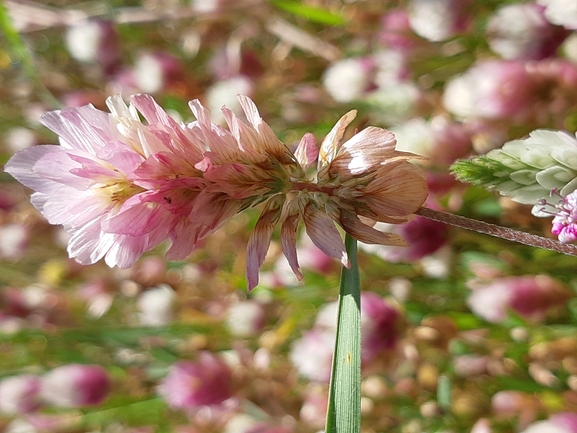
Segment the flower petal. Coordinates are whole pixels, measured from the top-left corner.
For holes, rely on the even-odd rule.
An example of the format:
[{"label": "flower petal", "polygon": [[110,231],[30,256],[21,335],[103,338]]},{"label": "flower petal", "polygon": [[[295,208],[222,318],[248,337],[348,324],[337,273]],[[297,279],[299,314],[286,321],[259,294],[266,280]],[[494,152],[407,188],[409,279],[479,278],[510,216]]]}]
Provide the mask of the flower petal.
[{"label": "flower petal", "polygon": [[395,246],[408,246],[407,242],[400,236],[390,233],[382,232],[362,223],[354,213],[348,212],[341,212],[341,216],[339,220],[346,232],[356,239],[367,244],[377,244]]},{"label": "flower petal", "polygon": [[339,149],[339,144],[344,134],[346,127],[353,121],[357,114],[357,110],[351,110],[339,119],[335,125],[323,141],[319,152],[318,167],[318,171],[330,163],[336,156]]},{"label": "flower petal", "polygon": [[295,156],[297,160],[303,169],[307,169],[317,160],[319,152],[314,135],[311,133],[306,133],[302,138],[295,152]]},{"label": "flower petal", "polygon": [[406,162],[397,165],[391,170],[388,166],[384,166],[378,170],[375,177],[365,189],[365,200],[373,211],[380,215],[395,217],[401,217],[412,214],[422,205],[428,194],[426,182],[422,175],[422,171],[410,163]]},{"label": "flower petal", "polygon": [[303,214],[307,234],[315,245],[322,251],[329,256],[338,259],[342,264],[348,268],[350,264],[344,243],[341,235],[336,228],[332,219],[327,214],[316,209],[314,205],[310,204],[305,207],[304,216]]},{"label": "flower petal", "polygon": [[290,215],[286,218],[281,227],[281,244],[282,250],[292,270],[299,281],[304,277],[300,270],[300,266],[298,262],[296,246],[297,230],[299,219],[298,213],[293,215]]},{"label": "flower petal", "polygon": [[252,234],[251,235],[247,247],[247,253],[246,266],[248,289],[249,291],[258,285],[259,278],[259,270],[265,259],[271,240],[273,230],[281,215],[281,211],[285,200],[285,196],[277,195],[269,200],[264,208]]}]

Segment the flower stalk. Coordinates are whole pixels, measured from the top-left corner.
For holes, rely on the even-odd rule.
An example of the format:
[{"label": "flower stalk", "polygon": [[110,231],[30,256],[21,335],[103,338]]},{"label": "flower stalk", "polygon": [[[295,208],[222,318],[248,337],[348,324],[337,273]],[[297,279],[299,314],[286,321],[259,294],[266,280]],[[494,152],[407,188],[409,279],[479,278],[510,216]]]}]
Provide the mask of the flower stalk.
[{"label": "flower stalk", "polygon": [[426,218],[461,228],[474,231],[481,233],[531,246],[554,251],[564,254],[573,256],[577,256],[577,245],[569,244],[565,244],[556,240],[543,237],[477,220],[472,219],[424,207],[422,207],[415,213]]},{"label": "flower stalk", "polygon": [[361,415],[360,411],[361,401],[360,389],[361,377],[361,333],[360,310],[360,281],[357,258],[357,241],[347,233],[345,237],[345,244],[351,267],[342,269],[337,321],[337,329],[329,393],[329,399],[325,433],[359,433],[361,425]]}]

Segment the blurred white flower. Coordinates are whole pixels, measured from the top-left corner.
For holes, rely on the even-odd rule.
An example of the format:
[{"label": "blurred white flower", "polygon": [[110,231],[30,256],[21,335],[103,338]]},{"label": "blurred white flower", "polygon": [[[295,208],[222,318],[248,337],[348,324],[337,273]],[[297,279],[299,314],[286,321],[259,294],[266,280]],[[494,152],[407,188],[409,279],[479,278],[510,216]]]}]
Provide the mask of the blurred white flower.
[{"label": "blurred white flower", "polygon": [[141,324],[145,326],[165,326],[170,324],[173,318],[173,308],[177,297],[173,289],[168,284],[162,284],[157,287],[147,290],[140,295],[137,302],[140,312],[139,316]]},{"label": "blurred white flower", "polygon": [[551,23],[563,26],[568,29],[577,30],[577,3],[573,0],[536,0],[539,5],[545,6],[545,16]]},{"label": "blurred white flower", "polygon": [[264,323],[264,312],[262,304],[259,302],[251,300],[246,300],[248,301],[237,302],[231,305],[228,309],[226,316],[226,326],[230,333],[237,337],[247,337],[255,335],[261,330]]},{"label": "blurred white flower", "polygon": [[467,28],[469,22],[468,11],[470,7],[470,2],[466,0],[412,0],[409,4],[409,22],[415,33],[424,38],[434,42],[445,40],[463,31]]},{"label": "blurred white flower", "polygon": [[336,62],[329,66],[324,73],[322,81],[325,88],[329,94],[335,101],[343,103],[350,102],[360,98],[369,89],[371,82],[371,73],[374,68],[374,63],[368,58],[348,58]]},{"label": "blurred white flower", "polygon": [[205,92],[206,106],[211,111],[211,120],[215,123],[223,124],[225,120],[221,110],[222,106],[226,106],[236,114],[239,115],[243,112],[236,96],[240,94],[251,96],[254,92],[254,83],[247,77],[239,75],[224,81],[219,81],[211,85]]}]

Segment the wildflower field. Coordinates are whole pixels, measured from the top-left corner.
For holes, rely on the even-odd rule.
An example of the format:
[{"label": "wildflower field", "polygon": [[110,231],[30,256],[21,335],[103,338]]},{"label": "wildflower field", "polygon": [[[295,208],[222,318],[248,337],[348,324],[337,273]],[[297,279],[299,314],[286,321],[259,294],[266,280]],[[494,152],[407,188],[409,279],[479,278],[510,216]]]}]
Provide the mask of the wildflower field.
[{"label": "wildflower field", "polygon": [[228,0],[34,1],[0,0],[0,313],[0,432],[267,433],[359,432],[327,425],[337,321],[339,290],[358,264],[360,280],[360,432],[577,433],[577,202],[577,3],[573,0]]}]

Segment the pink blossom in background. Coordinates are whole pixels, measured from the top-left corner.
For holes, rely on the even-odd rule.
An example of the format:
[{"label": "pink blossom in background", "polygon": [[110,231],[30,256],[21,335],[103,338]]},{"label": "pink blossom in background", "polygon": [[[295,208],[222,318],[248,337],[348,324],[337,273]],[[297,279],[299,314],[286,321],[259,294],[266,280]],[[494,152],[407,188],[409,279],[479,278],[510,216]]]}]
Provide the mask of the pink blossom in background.
[{"label": "pink blossom in background", "polygon": [[516,61],[484,60],[475,64],[463,74],[453,77],[447,82],[443,96],[443,103],[448,110],[457,116],[469,119],[481,118],[494,119],[507,118],[522,119],[528,116],[532,108],[535,86],[523,62]]},{"label": "pink blossom in background", "polygon": [[325,70],[322,80],[324,88],[335,101],[343,103],[349,102],[360,99],[374,85],[375,61],[369,57],[364,57],[360,58],[351,58],[339,60],[332,64]]},{"label": "pink blossom in background", "polygon": [[39,408],[41,404],[40,399],[40,395],[41,383],[39,377],[32,375],[20,375],[3,378],[0,382],[0,413],[8,415],[14,415],[20,413],[26,413],[31,412]]},{"label": "pink blossom in background", "polygon": [[41,377],[41,397],[44,402],[53,406],[73,408],[101,404],[107,397],[111,387],[111,381],[106,370],[97,365],[68,364],[51,370]]},{"label": "pink blossom in background", "polygon": [[65,39],[66,45],[70,55],[79,61],[89,63],[95,63],[102,67],[103,71],[107,74],[112,74],[120,67],[121,56],[119,36],[112,21],[98,20],[93,21],[85,21],[79,22],[69,27],[66,32]]},{"label": "pink blossom in background", "polygon": [[554,56],[557,50],[568,34],[566,30],[561,27],[551,25],[547,20],[544,13],[545,8],[535,3],[525,3],[523,4],[512,4],[503,6],[495,11],[488,21],[486,31],[491,49],[505,59],[539,60]]},{"label": "pink blossom in background", "polygon": [[453,121],[443,116],[436,116],[430,119],[415,118],[401,125],[391,128],[391,132],[395,133],[399,144],[397,148],[403,151],[412,152],[423,156],[429,159],[423,163],[430,165],[450,165],[458,159],[468,157],[472,151],[472,136],[474,132],[467,124]]},{"label": "pink blossom in background", "polygon": [[180,83],[184,80],[184,67],[180,59],[170,54],[163,51],[157,51],[142,53],[138,56],[132,69],[134,84],[139,91],[146,93],[156,93],[163,90],[170,90],[171,86]]},{"label": "pink blossom in background", "polygon": [[326,415],[328,408],[328,388],[324,385],[317,383],[309,383],[306,388],[303,403],[299,413],[301,419],[309,425],[314,428],[322,429],[325,425]]},{"label": "pink blossom in background", "polygon": [[[383,245],[366,245],[360,242],[359,247],[363,250],[375,254],[384,260],[394,262],[413,262],[424,258],[438,251],[448,243],[449,227],[445,224],[441,223],[425,218],[417,216],[409,222],[402,225],[392,227],[382,228],[386,230],[391,230],[408,241],[409,245],[403,248]],[[382,227],[378,224],[377,229]]]},{"label": "pink blossom in background", "polygon": [[387,301],[375,293],[365,291],[361,293],[361,323],[362,345],[362,356],[363,362],[369,362],[377,356],[385,352],[392,351],[396,346],[401,336],[405,323],[404,319],[399,311],[388,303]]},{"label": "pink blossom in background", "polygon": [[409,16],[407,11],[402,9],[395,9],[390,11],[381,18],[381,26],[378,35],[379,41],[391,49],[407,52],[415,48],[419,43],[419,39],[414,33],[410,25]]},{"label": "pink blossom in background", "polygon": [[180,361],[170,367],[168,375],[162,380],[158,388],[158,394],[174,409],[192,410],[204,406],[220,405],[232,396],[231,383],[231,370],[218,356],[208,352],[200,352],[197,360],[193,362],[187,361]]},{"label": "pink blossom in background", "polygon": [[543,320],[549,309],[555,306],[563,306],[572,295],[561,283],[546,275],[538,275],[534,276],[510,277],[497,278],[485,285],[476,285],[468,299],[467,303],[473,312],[487,321],[497,323],[505,320],[509,309],[529,320]]},{"label": "pink blossom in background", "polygon": [[313,329],[304,333],[302,337],[294,341],[291,347],[289,356],[291,361],[298,371],[300,375],[310,380],[324,383],[328,383],[330,379],[335,337],[335,331],[324,329]]},{"label": "pink blossom in background", "polygon": [[563,412],[550,416],[548,420],[535,422],[531,424],[520,433],[577,433],[577,414],[568,412]]}]

